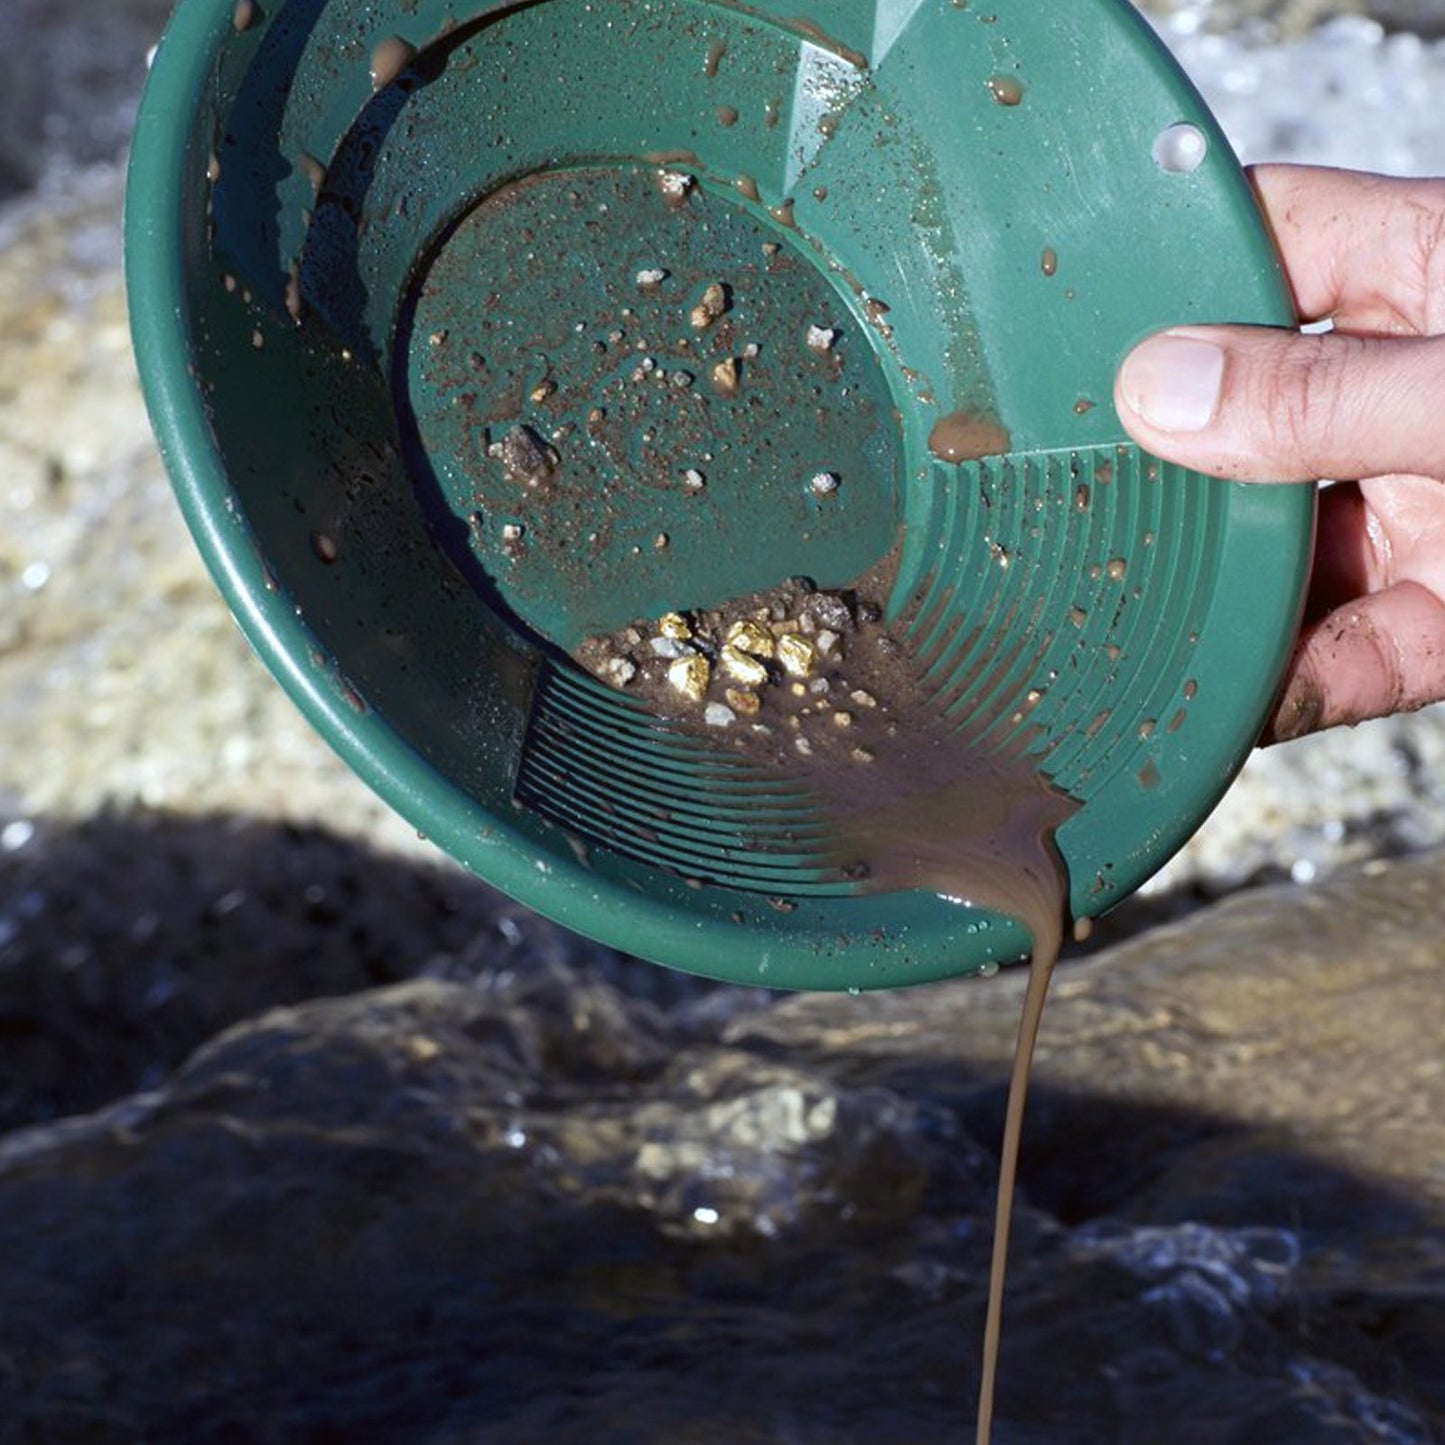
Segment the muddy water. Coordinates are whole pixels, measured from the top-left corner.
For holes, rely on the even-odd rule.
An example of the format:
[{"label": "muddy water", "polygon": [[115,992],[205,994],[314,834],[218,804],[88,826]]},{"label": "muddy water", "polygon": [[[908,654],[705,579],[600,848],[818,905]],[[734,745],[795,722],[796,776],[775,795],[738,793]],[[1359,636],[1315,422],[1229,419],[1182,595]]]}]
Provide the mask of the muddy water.
[{"label": "muddy water", "polygon": [[1030,1073],[1046,997],[1063,939],[1068,878],[1052,842],[1055,832],[1077,806],[1046,783],[1025,753],[1020,734],[999,752],[983,749],[967,730],[941,737],[929,726],[926,706],[902,710],[912,736],[901,737],[866,770],[868,788],[834,795],[841,851],[854,851],[868,860],[869,886],[887,889],[924,889],[1018,919],[1030,933],[1032,953],[1012,1065],[1000,1155],[975,1434],[977,1445],[991,1445],[997,1370],[1003,1341],[1003,1302],[1015,1190]]},{"label": "muddy water", "polygon": [[[1078,805],[1047,783],[1029,754],[1028,710],[1004,661],[986,651],[959,692],[945,665],[950,628],[941,628],[942,642],[918,642],[934,629],[907,607],[894,627],[882,625],[883,603],[893,592],[898,558],[892,554],[841,592],[822,592],[796,582],[734,599],[713,611],[671,614],[672,648],[684,661],[656,664],[645,641],[655,625],[642,619],[610,636],[587,639],[576,660],[605,682],[622,663],[621,684],[664,717],[808,785],[829,835],[824,860],[866,893],[927,892],[1018,920],[1032,940],[1032,958],[1016,1043],[1001,1151],[976,1426],[977,1445],[991,1442],[994,1389],[1002,1338],[1002,1306],[1016,1176],[1031,1065],[1048,986],[1062,944],[1069,879],[1052,840]],[[732,712],[743,699],[734,688],[723,729],[709,723],[708,689],[718,684],[703,656],[718,651],[723,675],[752,660],[751,712],[766,720],[750,725]],[[842,631],[823,653],[829,663],[814,676],[814,646],[799,629],[821,616]],[[791,683],[775,657],[789,640],[802,649],[813,684]],[[690,668],[682,690],[673,680],[673,668]],[[988,734],[1010,712],[1001,740]],[[971,705],[971,696],[997,700],[986,706]]]},{"label": "muddy water", "polygon": [[416,47],[401,37],[390,36],[377,44],[371,54],[369,72],[373,91],[380,91],[393,83],[416,57]]},{"label": "muddy water", "polygon": [[1001,454],[1010,450],[1009,434],[993,419],[968,409],[961,409],[942,416],[933,426],[928,439],[929,450],[940,460],[953,463]]}]

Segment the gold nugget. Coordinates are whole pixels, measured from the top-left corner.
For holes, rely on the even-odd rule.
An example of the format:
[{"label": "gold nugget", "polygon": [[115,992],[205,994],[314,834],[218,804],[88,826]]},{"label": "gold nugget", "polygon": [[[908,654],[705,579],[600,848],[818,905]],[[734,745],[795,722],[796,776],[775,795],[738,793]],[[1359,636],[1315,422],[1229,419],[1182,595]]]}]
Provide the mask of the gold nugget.
[{"label": "gold nugget", "polygon": [[743,619],[734,622],[727,630],[726,643],[731,647],[754,658],[772,658],[775,654],[775,644],[771,632],[757,621]]},{"label": "gold nugget", "polygon": [[669,612],[657,620],[657,635],[676,641],[683,642],[691,640],[692,630],[686,618],[681,613]]},{"label": "gold nugget", "polygon": [[725,645],[721,651],[720,658],[724,670],[734,679],[748,686],[757,686],[766,682],[768,675],[765,665],[756,658],[731,645]]},{"label": "gold nugget", "polygon": [[756,693],[745,689],[729,688],[725,690],[726,702],[741,716],[749,716],[756,715],[760,710],[760,700]]},{"label": "gold nugget", "polygon": [[701,702],[706,694],[710,678],[710,668],[706,659],[699,654],[691,653],[671,661],[667,670],[667,679],[672,688],[692,702]]},{"label": "gold nugget", "polygon": [[785,671],[794,677],[805,678],[811,676],[816,663],[816,648],[807,638],[795,633],[787,633],[777,639],[776,650],[778,659]]}]

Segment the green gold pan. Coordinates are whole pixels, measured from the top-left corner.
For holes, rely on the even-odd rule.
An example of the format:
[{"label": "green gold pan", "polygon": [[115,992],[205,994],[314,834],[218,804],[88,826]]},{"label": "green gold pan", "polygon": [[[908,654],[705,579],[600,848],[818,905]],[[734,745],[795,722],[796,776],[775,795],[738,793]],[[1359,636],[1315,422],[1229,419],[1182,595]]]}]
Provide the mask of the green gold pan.
[{"label": "green gold pan", "polygon": [[[866,988],[914,983],[1019,957],[1028,938],[1012,920],[913,891],[866,897],[820,861],[818,808],[785,776],[765,776],[584,673],[567,655],[586,637],[679,607],[703,607],[801,575],[837,588],[899,546],[893,610],[929,618],[952,679],[984,678],[978,708],[1037,693],[1027,743],[1045,774],[1082,805],[1058,833],[1076,916],[1101,913],[1159,868],[1220,798],[1254,741],[1292,645],[1313,533],[1311,489],[1239,487],[1160,465],[1128,444],[1110,402],[1117,362],[1148,331],[1191,320],[1290,323],[1288,296],[1246,184],[1213,120],[1146,26],[1118,0],[765,0],[751,4],[553,0],[493,7],[426,0],[182,0],[157,54],[135,135],[125,228],[134,338],[153,420],[189,525],[250,641],[317,728],[379,795],[474,872],[571,928],[680,969],[779,987]],[[712,283],[726,283],[740,384],[729,392],[688,317]],[[562,480],[529,497],[498,442],[520,436]],[[800,343],[812,326],[832,333],[825,349]]]}]

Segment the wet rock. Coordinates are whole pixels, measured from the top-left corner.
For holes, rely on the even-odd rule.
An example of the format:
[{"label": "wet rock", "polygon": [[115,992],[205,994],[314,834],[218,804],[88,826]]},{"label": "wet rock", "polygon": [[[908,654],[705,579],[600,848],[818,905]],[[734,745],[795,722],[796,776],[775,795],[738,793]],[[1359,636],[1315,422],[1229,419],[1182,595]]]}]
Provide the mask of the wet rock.
[{"label": "wet rock", "polygon": [[[1145,934],[1059,972],[1040,1039],[1036,1077],[1045,1086],[1253,1121],[1263,1138],[1339,1162],[1366,1177],[1404,1190],[1445,1218],[1445,1072],[1431,1026],[1445,980],[1445,853],[1372,861],[1312,886],[1260,888]],[[994,986],[961,983],[920,1012],[907,993],[869,998],[865,1009],[831,997],[792,997],[762,1016],[739,1021],[733,1035],[848,1056],[853,1077],[872,1078],[921,1055],[935,1058],[951,1047],[1001,1072],[1010,1055],[1024,980],[1018,973]]]},{"label": "wet rock", "polygon": [[[668,1055],[651,1012],[599,985],[518,974],[473,986],[427,981],[269,1014],[220,1036],[164,1086],[84,1119],[10,1135],[0,1150],[1,1284],[28,1307],[0,1324],[0,1349],[14,1369],[0,1381],[0,1418],[50,1437],[104,1423],[122,1438],[297,1438],[307,1432],[428,1428],[428,1439],[590,1439],[616,1409],[636,1428],[657,1406],[644,1378],[688,1357],[698,1331],[733,1333],[764,1375],[789,1334],[788,1308],[811,1312],[834,1291],[816,1276],[815,1250],[901,1228],[930,1189],[984,1207],[989,1164],[918,1104],[876,1089],[842,1090],[821,1074],[702,1045]],[[679,1394],[705,1399],[713,1385],[703,1378],[668,1390],[661,1418],[678,1421]],[[590,1375],[601,1398],[563,1405],[562,1377]],[[754,1407],[717,1398],[710,1407],[721,1423]],[[746,1323],[764,1301],[762,1339]],[[144,1318],[165,1324],[140,1338]]]},{"label": "wet rock", "polygon": [[[795,998],[743,1013],[708,1008],[730,991],[648,998],[606,967],[510,953],[497,936],[477,947],[469,982],[434,977],[270,1011],[228,1029],[155,1087],[90,1114],[12,1133],[0,1142],[0,1374],[0,1438],[521,1441],[956,1440],[970,1420],[1002,1079],[1018,1002],[1016,982],[954,984],[889,995]],[[1065,970],[1049,1017],[1031,1121],[1006,1334],[1001,1441],[1427,1441],[1445,1422],[1445,1231],[1438,1167],[1445,1114],[1433,1021],[1444,857],[1346,873],[1315,889],[1260,892]]]},{"label": "wet rock", "polygon": [[[767,1001],[763,993],[725,988],[630,960],[574,937],[436,858],[405,865],[325,829],[239,817],[128,811],[74,823],[13,824],[0,831],[0,1027],[7,1067],[0,1076],[0,1131],[95,1108],[119,1096],[156,1085],[215,1033],[271,1008],[420,977],[463,983],[525,969],[531,977],[562,967],[622,990],[639,1010],[665,1010],[672,1040],[713,1036],[727,1019]],[[593,1032],[596,1050],[605,1050],[614,1030],[603,1020]],[[544,1059],[554,1050],[539,1033]]]}]

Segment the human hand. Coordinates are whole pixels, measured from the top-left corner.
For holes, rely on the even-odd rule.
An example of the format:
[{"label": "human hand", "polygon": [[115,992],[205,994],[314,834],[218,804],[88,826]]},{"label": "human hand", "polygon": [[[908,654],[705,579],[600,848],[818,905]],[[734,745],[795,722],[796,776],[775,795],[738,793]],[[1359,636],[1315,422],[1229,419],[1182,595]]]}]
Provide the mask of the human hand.
[{"label": "human hand", "polygon": [[1327,335],[1261,327],[1182,327],[1150,337],[1127,356],[1116,381],[1115,402],[1123,425],[1142,447],[1168,460],[1218,476],[1264,482],[1336,481],[1321,490],[1319,529],[1302,633],[1265,741],[1281,741],[1332,726],[1415,709],[1445,697],[1445,180],[1406,180],[1318,168],[1279,165],[1254,168],[1251,176],[1281,252],[1298,311],[1306,321],[1333,321]]}]

